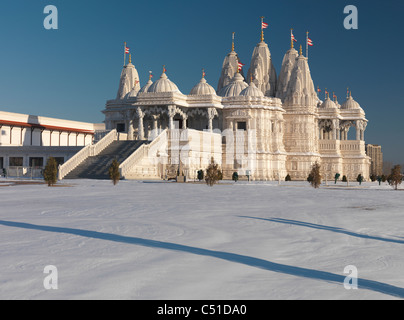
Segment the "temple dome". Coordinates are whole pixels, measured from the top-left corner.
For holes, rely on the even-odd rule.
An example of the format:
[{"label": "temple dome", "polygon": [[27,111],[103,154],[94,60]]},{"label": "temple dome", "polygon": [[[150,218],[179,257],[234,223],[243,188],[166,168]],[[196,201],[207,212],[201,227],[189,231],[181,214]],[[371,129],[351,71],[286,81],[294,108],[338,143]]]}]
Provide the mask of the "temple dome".
[{"label": "temple dome", "polygon": [[362,109],[359,104],[359,103],[354,100],[350,94],[349,96],[345,102],[341,105],[341,109],[352,110],[360,110]]},{"label": "temple dome", "polygon": [[226,86],[221,89],[218,95],[224,97],[239,96],[242,91],[248,87],[248,85],[244,80],[243,76],[239,73],[237,72],[231,82]]},{"label": "temple dome", "polygon": [[203,77],[198,84],[195,85],[191,90],[190,95],[216,95],[216,91],[215,90],[212,86],[208,84],[205,78]]},{"label": "temple dome", "polygon": [[180,92],[177,86],[172,81],[168,79],[168,78],[164,71],[162,75],[161,75],[160,79],[155,82],[149,87],[147,92],[152,93],[172,92],[176,92],[180,93]]},{"label": "temple dome", "polygon": [[141,93],[148,92],[149,87],[153,84],[152,80],[150,78],[147,83],[140,89],[138,93]]},{"label": "temple dome", "polygon": [[241,91],[240,96],[258,97],[264,97],[264,95],[260,89],[258,89],[256,85],[251,81],[249,86],[243,90]]},{"label": "temple dome", "polygon": [[338,108],[334,101],[333,101],[328,97],[319,107],[323,109],[336,109]]}]

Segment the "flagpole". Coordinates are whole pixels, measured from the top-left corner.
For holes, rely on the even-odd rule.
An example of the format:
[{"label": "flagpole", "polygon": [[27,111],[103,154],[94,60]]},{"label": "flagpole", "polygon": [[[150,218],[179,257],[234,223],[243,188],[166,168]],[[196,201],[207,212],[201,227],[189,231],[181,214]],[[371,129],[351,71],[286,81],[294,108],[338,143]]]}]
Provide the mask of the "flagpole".
[{"label": "flagpole", "polygon": [[308,60],[308,36],[309,32],[307,30],[306,35],[306,57]]},{"label": "flagpole", "polygon": [[293,38],[293,28],[291,28],[291,50],[294,46],[293,41],[294,43]]},{"label": "flagpole", "polygon": [[124,42],[124,67],[126,64],[126,42]]},{"label": "flagpole", "polygon": [[265,41],[264,40],[264,36],[263,25],[263,21],[264,17],[262,15],[261,18],[261,42]]}]

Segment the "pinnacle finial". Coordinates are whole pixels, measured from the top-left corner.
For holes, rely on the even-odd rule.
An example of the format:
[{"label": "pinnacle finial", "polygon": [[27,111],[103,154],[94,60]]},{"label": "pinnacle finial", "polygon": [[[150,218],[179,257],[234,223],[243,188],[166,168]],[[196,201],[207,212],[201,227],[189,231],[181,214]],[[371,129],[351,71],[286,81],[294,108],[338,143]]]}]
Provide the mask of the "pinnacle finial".
[{"label": "pinnacle finial", "polygon": [[232,32],[232,52],[234,52],[235,48],[234,42],[235,36],[235,32]]},{"label": "pinnacle finial", "polygon": [[294,47],[294,43],[293,38],[294,38],[293,33],[293,28],[289,29],[291,30],[291,49],[295,48]]},{"label": "pinnacle finial", "polygon": [[300,45],[300,51],[299,52],[301,57],[302,55],[302,45]]},{"label": "pinnacle finial", "polygon": [[131,59],[131,54],[129,54],[129,64],[130,64],[132,60]]}]

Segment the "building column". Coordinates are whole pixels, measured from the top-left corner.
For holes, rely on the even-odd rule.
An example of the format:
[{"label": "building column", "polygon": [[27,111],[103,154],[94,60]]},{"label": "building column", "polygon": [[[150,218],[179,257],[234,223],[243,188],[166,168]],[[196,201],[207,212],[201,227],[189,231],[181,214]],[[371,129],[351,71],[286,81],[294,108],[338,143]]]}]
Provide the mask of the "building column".
[{"label": "building column", "polygon": [[133,140],[134,132],[133,123],[133,119],[130,119],[128,122],[128,135],[127,140]]},{"label": "building column", "polygon": [[362,127],[361,120],[356,120],[355,124],[356,132],[356,139],[357,141],[361,140],[361,129]]},{"label": "building column", "polygon": [[188,117],[186,115],[184,116],[183,117],[182,129],[185,129],[183,130],[187,129],[187,121]]},{"label": "building column", "polygon": [[214,117],[218,115],[217,110],[214,108],[208,108],[208,128],[209,132],[213,132],[213,121]]},{"label": "building column", "polygon": [[332,138],[333,140],[337,140],[337,133],[338,121],[337,119],[333,119],[332,122],[333,127],[332,130]]},{"label": "building column", "polygon": [[138,139],[140,140],[144,140],[144,127],[143,122],[144,114],[143,110],[139,107],[137,109],[137,114],[139,119],[138,122]]},{"label": "building column", "polygon": [[174,105],[169,105],[168,108],[169,124],[169,128],[170,130],[174,129],[174,117],[176,113],[176,106]]}]

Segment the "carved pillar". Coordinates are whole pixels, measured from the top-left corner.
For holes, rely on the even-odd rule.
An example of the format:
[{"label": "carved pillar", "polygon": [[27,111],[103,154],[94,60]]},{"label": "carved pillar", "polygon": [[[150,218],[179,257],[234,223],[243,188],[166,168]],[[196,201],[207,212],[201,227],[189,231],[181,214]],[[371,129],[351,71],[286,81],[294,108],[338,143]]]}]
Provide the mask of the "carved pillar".
[{"label": "carved pillar", "polygon": [[187,121],[188,117],[184,114],[182,118],[183,120],[182,125],[182,129],[185,129],[183,130],[187,129]]},{"label": "carved pillar", "polygon": [[356,120],[355,124],[356,132],[356,139],[357,141],[361,140],[361,131],[362,125],[361,120]]},{"label": "carved pillar", "polygon": [[364,136],[364,132],[365,132],[367,126],[367,122],[366,121],[362,121],[362,124],[361,137],[360,137],[363,142],[365,140]]},{"label": "carved pillar", "polygon": [[159,132],[158,127],[158,123],[159,115],[154,115],[152,116],[153,120],[153,127],[152,131],[151,138],[154,139],[158,136]]},{"label": "carved pillar", "polygon": [[133,140],[134,132],[133,123],[133,119],[130,119],[128,122],[128,135],[127,140]]},{"label": "carved pillar", "polygon": [[174,129],[174,117],[176,113],[176,106],[174,105],[169,105],[168,108],[169,124],[169,128],[170,130]]},{"label": "carved pillar", "polygon": [[143,110],[139,107],[137,109],[137,114],[139,119],[138,124],[138,139],[140,140],[144,140],[144,127],[143,122],[144,114]]},{"label": "carved pillar", "polygon": [[332,138],[333,140],[337,140],[337,133],[338,121],[337,119],[333,119],[332,122]]},{"label": "carved pillar", "polygon": [[211,133],[213,130],[213,121],[214,117],[218,115],[217,110],[214,108],[208,108],[208,129]]}]

